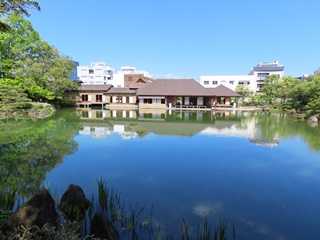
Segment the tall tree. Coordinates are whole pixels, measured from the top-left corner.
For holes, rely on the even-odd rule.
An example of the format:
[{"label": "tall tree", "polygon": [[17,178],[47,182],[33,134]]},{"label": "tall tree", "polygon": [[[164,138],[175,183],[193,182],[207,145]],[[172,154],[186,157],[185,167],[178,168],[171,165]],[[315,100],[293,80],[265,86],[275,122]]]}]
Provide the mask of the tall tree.
[{"label": "tall tree", "polygon": [[284,76],[280,82],[279,80],[279,82],[276,89],[276,96],[281,99],[281,102],[284,103],[289,99],[292,97],[292,92],[295,86],[297,86],[302,83],[301,82],[299,79],[294,78],[291,76]]},{"label": "tall tree", "polygon": [[235,90],[237,93],[241,95],[240,100],[241,102],[247,98],[253,95],[253,92],[249,90],[246,86],[242,84],[238,84]]},{"label": "tall tree", "polygon": [[45,41],[41,40],[39,33],[33,28],[30,22],[15,14],[9,14],[7,22],[12,29],[11,33],[4,33],[0,35],[0,65],[1,73],[4,78],[0,79],[0,83],[8,85],[17,86],[27,91],[30,98],[37,101],[41,100],[60,101],[65,97],[65,90],[77,89],[77,85],[70,80],[71,72],[76,67],[68,56],[61,56],[58,50],[50,45]]},{"label": "tall tree", "polygon": [[[38,2],[29,0],[0,0],[0,16],[7,14],[13,13],[24,16],[22,15],[30,16],[30,14],[28,10],[30,8],[40,11],[40,6]],[[0,21],[0,32],[7,32],[11,30],[11,27],[6,23],[2,21]]]},{"label": "tall tree", "polygon": [[277,90],[279,83],[279,79],[277,75],[272,74],[267,77],[264,82],[264,86],[262,88],[262,92],[265,94],[261,97],[265,100],[270,104],[274,102],[277,97]]},{"label": "tall tree", "polygon": [[320,73],[319,71],[314,73],[316,73],[316,74],[310,77],[304,85],[305,97],[307,100],[306,109],[310,111],[311,114],[320,113]]}]

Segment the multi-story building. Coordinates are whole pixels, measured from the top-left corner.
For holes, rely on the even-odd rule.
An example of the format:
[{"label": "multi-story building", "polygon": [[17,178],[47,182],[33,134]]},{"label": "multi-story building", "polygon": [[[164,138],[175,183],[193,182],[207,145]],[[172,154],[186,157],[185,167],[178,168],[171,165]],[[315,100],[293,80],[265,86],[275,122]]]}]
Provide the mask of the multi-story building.
[{"label": "multi-story building", "polygon": [[206,88],[210,88],[215,87],[219,85],[223,85],[229,88],[235,92],[237,85],[243,85],[248,88],[248,90],[252,91],[253,93],[260,92],[264,84],[265,79],[270,75],[275,74],[280,80],[284,75],[284,65],[279,65],[278,61],[271,62],[273,63],[268,63],[264,62],[257,65],[251,69],[248,75],[236,75],[214,76],[200,76],[200,84]]},{"label": "multi-story building", "polygon": [[249,75],[253,75],[255,80],[256,80],[256,90],[257,92],[261,91],[262,87],[264,86],[264,82],[266,78],[270,75],[275,75],[279,78],[277,79],[282,79],[284,75],[284,67],[283,65],[279,65],[278,61],[273,61],[275,62],[269,63],[264,62],[257,65],[250,71]]},{"label": "multi-story building", "polygon": [[78,80],[82,82],[83,85],[90,84],[110,84],[116,87],[127,87],[130,83],[135,81],[139,77],[150,77],[149,73],[145,71],[140,71],[133,67],[126,66],[121,68],[121,70],[116,73],[115,68],[110,67],[104,62],[91,62],[90,66],[78,66],[77,69]]},{"label": "multi-story building", "polygon": [[77,68],[77,72],[78,78],[82,83],[83,84],[108,84],[108,81],[113,79],[113,74],[115,73],[115,69],[109,66],[107,66],[107,64],[103,62],[93,62],[88,66],[78,66]]},{"label": "multi-story building", "polygon": [[235,91],[237,86],[239,85],[243,85],[249,89],[250,91],[255,92],[256,86],[256,84],[255,79],[253,75],[223,75],[221,76],[202,76],[200,77],[200,81],[201,85],[207,88],[214,88],[220,85],[223,85],[234,91]]}]

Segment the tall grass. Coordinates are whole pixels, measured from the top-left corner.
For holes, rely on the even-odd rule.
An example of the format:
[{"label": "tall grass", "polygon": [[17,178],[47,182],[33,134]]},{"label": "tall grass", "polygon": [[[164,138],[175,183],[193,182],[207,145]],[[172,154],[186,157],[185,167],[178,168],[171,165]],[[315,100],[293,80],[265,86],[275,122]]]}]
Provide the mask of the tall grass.
[{"label": "tall grass", "polygon": [[[214,231],[212,231],[211,227],[208,222],[207,218],[205,218],[205,220],[203,224],[199,221],[197,227],[197,231],[195,236],[192,236],[189,230],[190,229],[187,224],[185,220],[183,219],[181,226],[181,239],[184,240],[192,240],[193,238],[197,240],[227,240],[228,238],[228,225],[226,220],[224,219],[220,220],[218,225],[214,228]],[[232,232],[232,239],[236,240],[236,235],[235,228],[233,225]]]},{"label": "tall grass", "polygon": [[[0,230],[0,239],[18,240],[33,239],[98,239],[89,235],[89,225],[95,213],[103,213],[119,232],[121,239],[128,239],[133,240],[144,239],[142,240],[178,239],[173,236],[163,236],[160,224],[155,227],[153,221],[153,204],[150,209],[146,203],[141,207],[137,206],[133,207],[130,202],[128,206],[121,202],[121,196],[120,192],[108,187],[105,179],[97,179],[98,191],[97,195],[92,195],[91,200],[91,204],[88,209],[84,218],[77,222],[71,222],[66,219],[60,211],[61,221],[57,227],[46,225],[41,228],[35,226],[31,228],[25,228],[21,226],[8,236],[4,236]],[[219,224],[213,228],[209,224],[207,218],[202,222],[198,221],[197,230],[194,234],[191,230],[184,218],[182,221],[179,237],[183,240],[224,240],[231,239],[236,240],[236,233],[234,225],[229,232],[228,224],[225,219],[220,220]],[[19,203],[19,196],[13,191],[6,191],[0,195],[0,227],[12,213],[14,205],[17,205],[17,200]],[[56,194],[54,198],[57,202],[58,198]],[[157,229],[154,233],[154,227]]]}]

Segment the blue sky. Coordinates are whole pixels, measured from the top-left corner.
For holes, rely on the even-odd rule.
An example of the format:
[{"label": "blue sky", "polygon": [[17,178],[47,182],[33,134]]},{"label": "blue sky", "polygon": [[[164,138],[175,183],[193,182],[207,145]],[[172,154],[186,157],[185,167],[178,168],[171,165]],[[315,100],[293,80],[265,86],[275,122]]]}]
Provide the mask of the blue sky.
[{"label": "blue sky", "polygon": [[262,62],[271,62],[276,60],[285,67],[285,75],[301,76],[303,74],[310,74],[320,67],[320,43],[319,18],[320,0],[314,0],[270,0],[266,1],[232,0],[219,1],[211,0],[94,0],[87,1],[71,0],[38,0],[42,8],[41,12],[31,11],[32,16],[28,18],[44,40],[83,65],[96,61],[104,61],[109,65],[119,70],[121,66],[134,66],[139,70],[146,70],[155,77],[185,77],[198,79],[202,75],[240,75],[247,74],[252,67]]}]

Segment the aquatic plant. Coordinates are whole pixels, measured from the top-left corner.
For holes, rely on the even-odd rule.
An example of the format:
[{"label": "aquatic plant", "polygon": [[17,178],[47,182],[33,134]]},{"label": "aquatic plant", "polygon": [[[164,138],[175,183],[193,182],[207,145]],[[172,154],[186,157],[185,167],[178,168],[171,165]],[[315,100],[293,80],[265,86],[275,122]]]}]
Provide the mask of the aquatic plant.
[{"label": "aquatic plant", "polygon": [[[92,195],[91,204],[88,209],[84,218],[78,221],[68,221],[61,211],[60,214],[60,223],[55,227],[47,224],[40,228],[36,226],[29,228],[20,226],[14,230],[11,234],[6,236],[0,230],[0,239],[18,240],[33,239],[46,239],[50,240],[57,239],[99,239],[88,233],[88,227],[95,213],[100,212],[105,214],[119,232],[122,239],[130,239],[134,240],[143,239],[153,239],[157,240],[164,239],[174,239],[174,236],[163,236],[161,230],[160,224],[157,225],[157,232],[153,230],[154,225],[152,220],[153,218],[153,204],[148,212],[148,207],[146,203],[142,207],[134,206],[130,202],[128,208],[121,202],[120,193],[114,189],[108,187],[105,180],[102,178],[97,180],[98,190],[98,196]],[[182,240],[226,240],[229,234],[227,221],[225,219],[221,220],[217,226],[213,228],[209,225],[207,217],[202,224],[199,220],[196,233],[191,232],[184,218],[182,221],[180,234]],[[13,191],[8,191],[0,195],[1,206],[0,213],[0,227],[12,213],[15,204],[20,197]],[[232,231],[232,236],[234,240],[236,239],[236,235],[234,225]],[[56,202],[58,198],[56,194],[54,198]],[[57,209],[58,204],[55,204]]]}]

